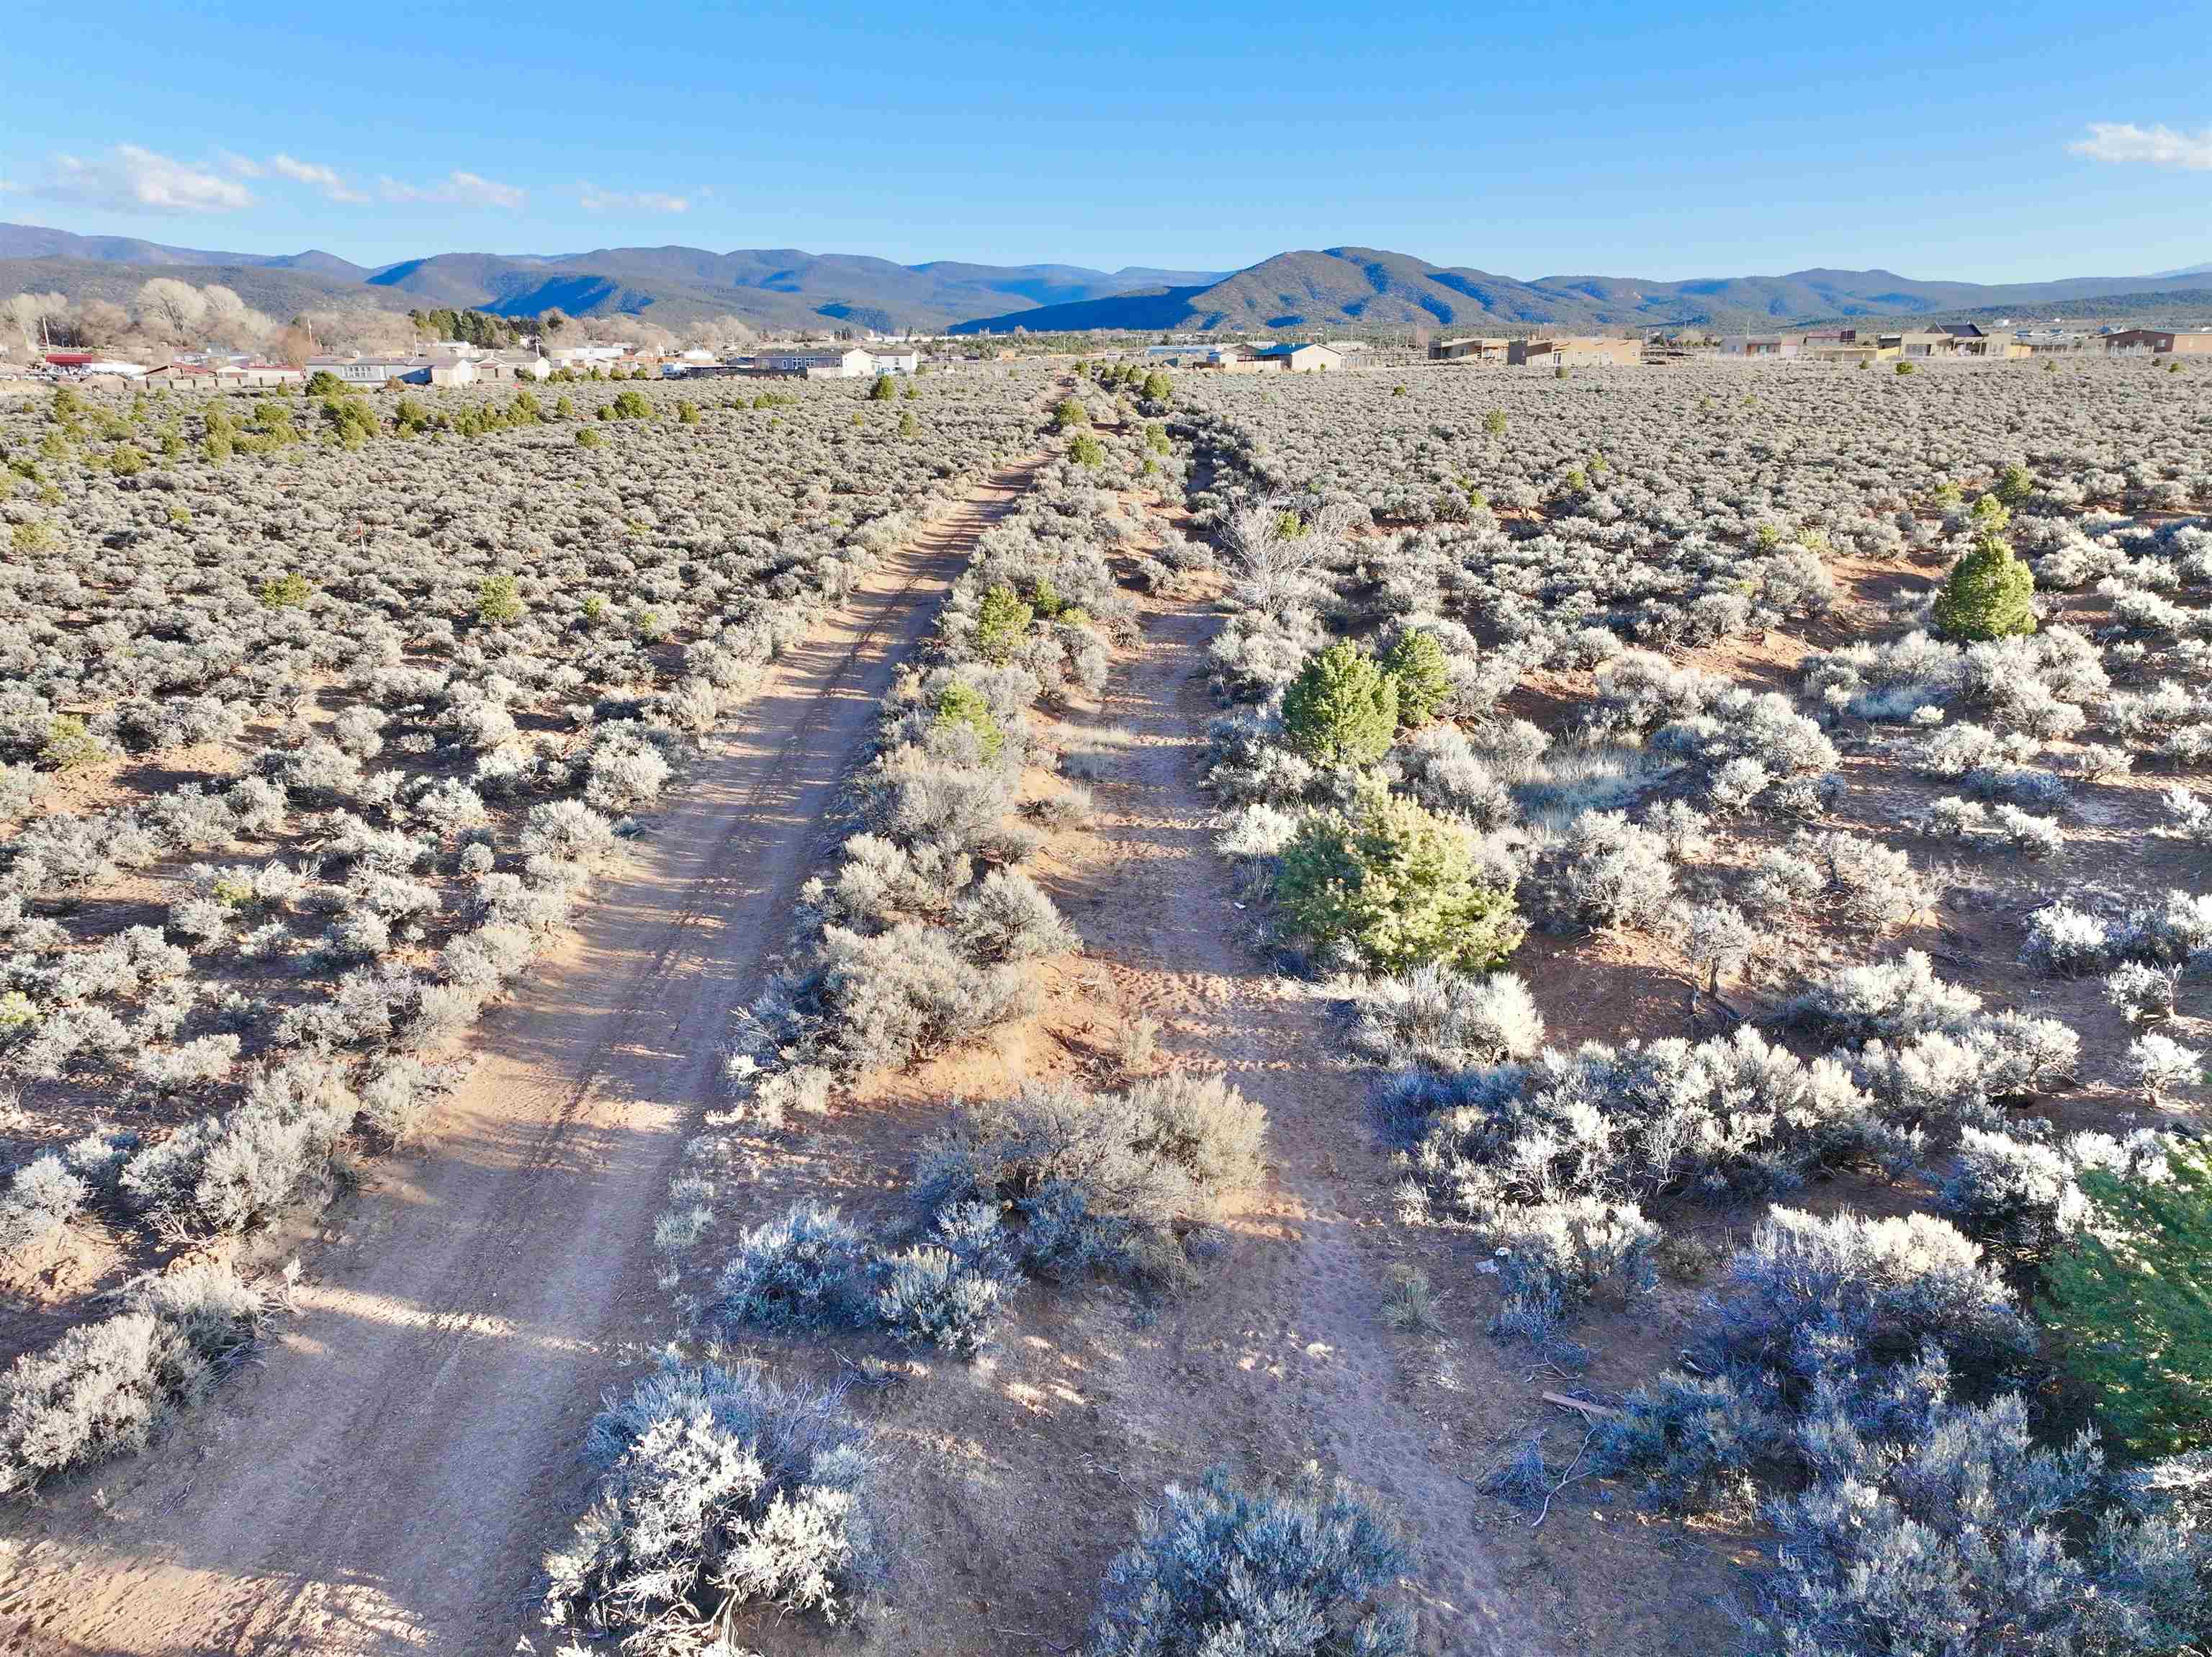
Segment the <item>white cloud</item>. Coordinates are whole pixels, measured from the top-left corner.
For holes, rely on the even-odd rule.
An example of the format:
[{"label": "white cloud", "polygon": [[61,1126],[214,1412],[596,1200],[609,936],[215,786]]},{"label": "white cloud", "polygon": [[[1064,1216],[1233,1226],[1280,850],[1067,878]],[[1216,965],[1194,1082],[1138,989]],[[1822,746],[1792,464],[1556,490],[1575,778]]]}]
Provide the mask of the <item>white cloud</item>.
[{"label": "white cloud", "polygon": [[688,212],[691,204],[687,197],[667,192],[625,192],[600,191],[588,181],[580,181],[580,204],[588,211],[618,211],[666,213]]},{"label": "white cloud", "polygon": [[517,211],[526,203],[526,192],[465,171],[454,170],[442,180],[428,186],[410,185],[386,176],[380,180],[380,189],[385,201],[395,203],[420,203],[445,205],[494,207]]},{"label": "white cloud", "polygon": [[115,210],[187,213],[233,211],[252,206],[255,198],[244,185],[213,172],[190,166],[137,145],[125,143],[91,159],[60,153],[52,157],[48,175],[36,192],[47,199]]},{"label": "white cloud", "polygon": [[262,164],[250,157],[226,150],[217,150],[216,158],[221,164],[235,176],[257,180],[264,177],[267,170]]},{"label": "white cloud", "polygon": [[302,161],[281,152],[271,156],[268,164],[271,170],[286,179],[315,186],[333,202],[352,204],[366,203],[369,197],[348,185],[342,176],[329,167]]},{"label": "white cloud", "polygon": [[2131,123],[2091,123],[2088,137],[2069,146],[2071,152],[2096,161],[2114,163],[2139,163],[2212,172],[2212,128],[2194,134],[2177,131],[2161,125],[2146,127]]}]

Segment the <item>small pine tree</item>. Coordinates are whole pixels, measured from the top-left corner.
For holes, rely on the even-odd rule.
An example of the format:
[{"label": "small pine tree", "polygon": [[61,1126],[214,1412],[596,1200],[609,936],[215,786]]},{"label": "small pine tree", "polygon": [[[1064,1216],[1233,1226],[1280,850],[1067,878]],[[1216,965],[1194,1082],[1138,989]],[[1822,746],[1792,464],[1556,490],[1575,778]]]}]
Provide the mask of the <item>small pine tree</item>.
[{"label": "small pine tree", "polygon": [[1003,582],[994,585],[984,593],[979,608],[975,642],[979,654],[996,664],[1009,661],[1027,633],[1036,613],[1032,606],[1020,598],[1012,587]]},{"label": "small pine tree", "polygon": [[264,605],[273,608],[301,606],[307,603],[313,589],[304,576],[295,571],[264,580],[258,591],[259,600]]},{"label": "small pine tree", "polygon": [[868,399],[873,402],[889,402],[894,400],[896,393],[896,383],[889,374],[880,374],[876,376],[868,393]]},{"label": "small pine tree", "polygon": [[961,680],[945,685],[935,702],[934,728],[942,729],[963,727],[974,732],[986,759],[996,757],[1004,741],[1004,734],[992,715],[986,699],[978,689]]},{"label": "small pine tree", "polygon": [[1347,946],[1374,970],[1394,972],[1441,960],[1469,971],[1487,971],[1502,964],[1526,934],[1510,893],[1483,885],[1475,879],[1473,844],[1467,830],[1406,798],[1376,788],[1367,792],[1352,816],[1324,812],[1307,818],[1284,852],[1277,892],[1290,930],[1321,947]]},{"label": "small pine tree", "polygon": [[1292,746],[1306,758],[1324,764],[1366,764],[1380,758],[1391,745],[1400,719],[1398,684],[1366,653],[1348,642],[1333,645],[1310,661],[1285,692],[1283,711],[1285,734]]},{"label": "small pine tree", "polygon": [[1395,686],[1398,723],[1411,728],[1427,723],[1450,690],[1444,649],[1432,634],[1419,629],[1402,631],[1383,659],[1383,669]]},{"label": "small pine tree", "polygon": [[524,607],[519,597],[515,578],[510,575],[500,575],[486,578],[478,584],[477,610],[479,621],[488,624],[501,624],[519,620],[524,613]]},{"label": "small pine tree", "polygon": [[[2016,508],[2026,503],[2033,492],[2034,482],[2033,475],[2024,465],[2014,463],[2004,467],[1991,492],[2008,508]],[[2045,367],[2053,366],[2046,361]]]},{"label": "small pine tree", "polygon": [[1935,601],[1934,618],[1942,633],[1960,641],[1984,641],[2033,633],[2038,625],[2032,601],[2034,590],[2033,573],[1994,531],[1984,533],[1954,569]]},{"label": "small pine tree", "polygon": [[2199,1147],[2178,1147],[2170,1152],[2164,1181],[2128,1179],[2103,1170],[2087,1171],[2080,1179],[2092,1208],[2089,1222],[2046,1269],[2041,1319],[2059,1334],[2063,1363],[2093,1390],[2099,1415],[2115,1438],[2142,1456],[2173,1455],[2212,1444],[2212,1157]]}]

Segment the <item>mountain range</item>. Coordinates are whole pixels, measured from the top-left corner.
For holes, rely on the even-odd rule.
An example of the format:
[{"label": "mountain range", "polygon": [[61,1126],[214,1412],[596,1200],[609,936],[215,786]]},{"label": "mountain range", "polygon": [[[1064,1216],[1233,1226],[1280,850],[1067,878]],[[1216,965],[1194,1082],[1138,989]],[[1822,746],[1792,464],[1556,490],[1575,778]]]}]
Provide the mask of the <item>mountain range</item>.
[{"label": "mountain range", "polygon": [[30,289],[125,302],[151,275],[225,283],[260,310],[285,317],[306,309],[470,308],[516,316],[557,308],[574,316],[638,315],[678,331],[711,316],[734,315],[763,329],[907,328],[965,332],[1109,328],[1244,332],[1273,330],[1612,328],[1669,326],[1749,327],[1850,317],[1904,317],[2013,307],[2029,313],[2099,300],[2204,309],[2209,265],[2158,274],[2005,284],[1911,279],[1887,271],[1804,270],[1790,273],[1665,282],[1588,275],[1520,279],[1356,246],[1285,252],[1237,271],[1190,271],[1135,266],[1109,271],[1054,263],[1007,266],[940,260],[910,265],[869,256],[774,249],[708,250],[679,246],[605,248],[560,255],[448,253],[366,268],[317,249],[276,256],[186,248],[127,237],[81,235],[41,227],[0,223],[0,294]]}]

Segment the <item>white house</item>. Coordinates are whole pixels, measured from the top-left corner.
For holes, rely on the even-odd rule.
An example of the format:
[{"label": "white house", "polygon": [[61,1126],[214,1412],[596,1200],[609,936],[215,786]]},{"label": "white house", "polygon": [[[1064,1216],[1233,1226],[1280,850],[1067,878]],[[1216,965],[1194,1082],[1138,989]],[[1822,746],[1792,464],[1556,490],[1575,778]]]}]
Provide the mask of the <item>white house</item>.
[{"label": "white house", "polygon": [[465,357],[433,362],[428,368],[429,383],[434,387],[446,387],[476,384],[479,377],[477,362],[472,358]]},{"label": "white house", "polygon": [[903,345],[883,344],[870,347],[871,372],[877,374],[902,374],[911,375],[917,371],[920,361],[918,351]]},{"label": "white house", "polygon": [[633,353],[634,346],[626,343],[593,343],[557,347],[547,354],[556,365],[586,369],[618,362]]},{"label": "white house", "polygon": [[305,365],[309,374],[326,371],[349,385],[376,387],[395,381],[405,381],[419,376],[427,383],[429,364],[410,358],[354,356],[310,357]]},{"label": "white house", "polygon": [[764,350],[756,354],[752,371],[757,374],[804,376],[809,378],[857,377],[875,373],[873,353],[858,345],[840,350]]},{"label": "white house", "polygon": [[1327,346],[1315,344],[1263,345],[1252,353],[1254,363],[1294,373],[1336,371],[1344,368],[1343,354]]}]

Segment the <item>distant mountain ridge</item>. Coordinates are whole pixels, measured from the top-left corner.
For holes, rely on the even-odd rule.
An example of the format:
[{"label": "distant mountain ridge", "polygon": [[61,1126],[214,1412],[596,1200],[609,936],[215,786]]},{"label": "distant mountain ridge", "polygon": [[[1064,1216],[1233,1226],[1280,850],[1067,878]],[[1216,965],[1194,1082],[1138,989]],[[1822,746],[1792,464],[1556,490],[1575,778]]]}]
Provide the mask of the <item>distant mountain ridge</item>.
[{"label": "distant mountain ridge", "polygon": [[258,308],[286,316],[304,308],[474,308],[516,316],[556,308],[576,316],[636,315],[678,330],[709,317],[733,314],[764,329],[906,328],[962,332],[1110,328],[1209,332],[1425,327],[1433,330],[1702,326],[1743,329],[1851,316],[1908,316],[2008,307],[2031,311],[2114,297],[2174,303],[2211,265],[2161,275],[2077,278],[2043,283],[1984,284],[1909,278],[1887,271],[1802,270],[1778,276],[1722,277],[1674,282],[1564,274],[1527,281],[1468,267],[1444,267],[1409,254],[1352,246],[1286,252],[1231,273],[1127,266],[1111,271],[1050,263],[1007,266],[940,259],[910,266],[864,254],[817,254],[795,248],[714,251],[683,246],[609,247],[552,255],[447,252],[368,269],[316,250],[271,256],[188,249],[126,237],[87,236],[34,226],[0,223],[0,294],[31,287],[121,300],[152,274],[225,283]]},{"label": "distant mountain ridge", "polygon": [[1805,270],[1786,274],[1663,282],[1584,275],[1547,277],[1527,282],[1475,269],[1441,267],[1402,253],[1353,247],[1284,253],[1206,287],[1164,285],[1091,301],[1029,308],[962,322],[955,332],[1102,328],[1212,332],[1380,326],[1442,329],[1543,326],[1598,328],[1674,326],[1754,327],[1832,318],[1912,315],[1990,306],[2045,307],[2115,295],[2146,295],[2160,289],[2161,278],[2143,276],[2078,278],[2041,283],[1991,284],[1911,279],[1887,271]]}]

